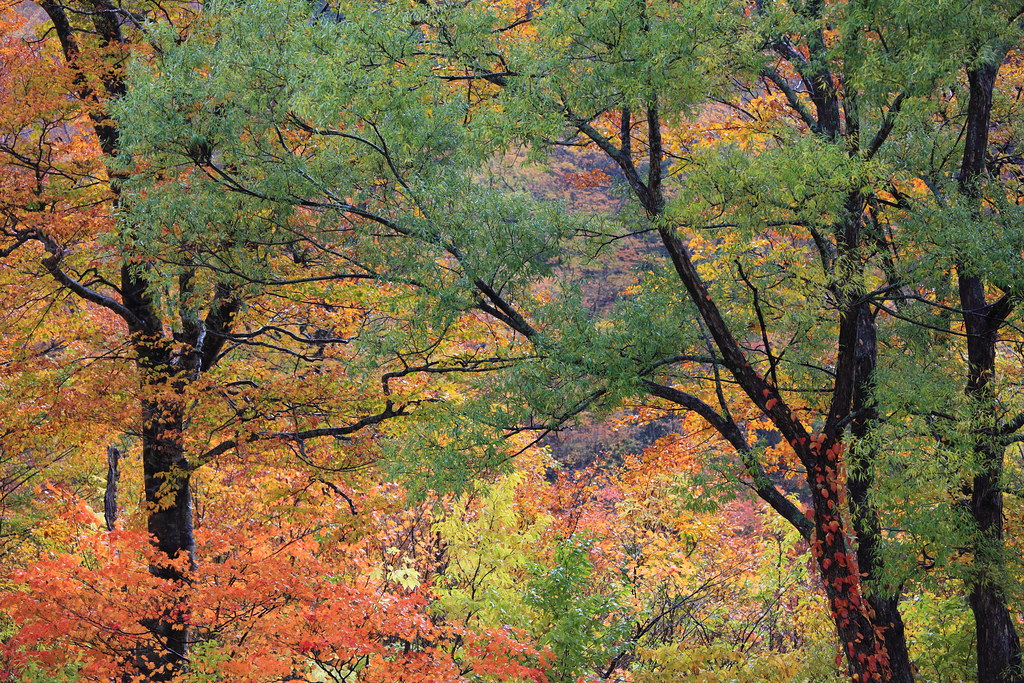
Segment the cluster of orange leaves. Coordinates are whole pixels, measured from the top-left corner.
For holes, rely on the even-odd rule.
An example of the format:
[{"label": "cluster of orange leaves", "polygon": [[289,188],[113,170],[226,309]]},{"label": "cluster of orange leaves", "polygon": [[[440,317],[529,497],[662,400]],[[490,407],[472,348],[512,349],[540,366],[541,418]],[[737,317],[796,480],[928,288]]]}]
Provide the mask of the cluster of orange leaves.
[{"label": "cluster of orange leaves", "polygon": [[[468,671],[488,679],[545,682],[543,654],[511,629],[471,629],[432,614],[430,585],[403,589],[375,570],[376,547],[387,534],[378,525],[399,524],[403,515],[388,500],[390,488],[381,489],[382,510],[356,518],[330,498],[330,492],[309,489],[273,503],[259,502],[256,488],[237,493],[235,505],[207,517],[197,532],[199,565],[190,569],[186,557],[167,560],[151,545],[135,519],[128,520],[129,529],[99,530],[96,516],[79,497],[61,496],[61,523],[49,531],[51,550],[42,552],[3,579],[7,585],[0,595],[0,606],[18,628],[0,647],[0,675],[15,681],[28,666],[53,671],[76,665],[83,680],[105,680],[122,674],[139,649],[156,646],[145,623],[173,610],[184,614],[194,636],[193,673],[217,674],[233,681],[271,681],[317,669],[358,675],[360,681],[462,681]],[[170,563],[185,571],[188,583],[173,583],[155,576],[150,569]]]},{"label": "cluster of orange leaves", "polygon": [[[105,680],[121,674],[136,652],[154,644],[145,622],[174,609],[185,615],[194,639],[190,675],[220,676],[233,681],[270,681],[321,669],[367,681],[531,681],[546,682],[551,653],[536,643],[538,634],[454,619],[433,608],[436,581],[444,572],[445,545],[431,529],[437,511],[447,509],[446,498],[415,505],[397,485],[376,482],[370,473],[331,488],[295,469],[258,467],[240,460],[207,469],[198,486],[217,506],[197,508],[197,567],[188,569],[184,557],[174,560],[189,576],[188,584],[174,585],[153,575],[150,568],[166,562],[147,541],[142,511],[131,511],[115,532],[102,530],[96,512],[80,497],[55,484],[36,490],[36,497],[58,513],[52,523],[37,527],[46,538],[22,550],[18,569],[1,578],[0,609],[18,627],[0,648],[0,673],[15,680],[27,668],[54,670],[76,665],[83,680]],[[744,638],[750,648],[759,637],[745,631],[761,619],[758,605],[738,596],[758,583],[765,551],[749,538],[762,535],[761,510],[747,499],[738,499],[709,514],[691,514],[679,509],[664,492],[678,475],[696,471],[700,442],[669,438],[630,458],[628,467],[609,466],[599,460],[574,474],[563,472],[551,482],[542,455],[529,456],[520,464],[527,474],[516,495],[517,512],[525,521],[545,516],[552,520],[531,561],[548,564],[558,540],[578,536],[590,539],[594,572],[588,591],[609,595],[628,587],[616,619],[643,619],[651,605],[689,595],[687,608],[702,619],[720,619],[728,608],[737,633],[716,636]],[[674,626],[678,638],[707,638],[691,623]],[[420,579],[409,584],[394,580],[394,569],[407,567]]]},{"label": "cluster of orange leaves", "polygon": [[586,171],[565,173],[564,177],[564,181],[571,187],[578,189],[586,189],[598,187],[607,186],[610,181],[610,176],[603,170],[598,168]]}]

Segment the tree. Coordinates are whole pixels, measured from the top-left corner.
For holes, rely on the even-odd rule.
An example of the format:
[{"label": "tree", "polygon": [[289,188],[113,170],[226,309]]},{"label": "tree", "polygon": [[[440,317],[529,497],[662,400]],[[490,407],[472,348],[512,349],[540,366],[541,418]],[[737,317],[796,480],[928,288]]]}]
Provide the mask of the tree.
[{"label": "tree", "polygon": [[[1020,31],[1014,12],[971,5],[973,23],[945,4],[924,15],[913,6],[629,3],[451,4],[340,5],[338,23],[313,15],[307,7],[212,7],[207,34],[220,38],[216,46],[195,37],[182,47],[163,43],[160,73],[141,74],[120,112],[131,152],[150,160],[132,211],[153,212],[159,174],[184,163],[198,170],[188,182],[190,207],[226,190],[257,206],[292,207],[302,219],[289,226],[318,246],[342,224],[376,279],[408,285],[423,315],[391,344],[409,347],[424,328],[450,330],[457,319],[486,327],[481,312],[507,329],[492,332],[493,348],[463,364],[489,371],[486,407],[452,399],[430,406],[434,424],[410,451],[450,454],[477,440],[455,416],[467,411],[486,432],[547,430],[586,410],[638,396],[699,414],[735,451],[750,487],[810,542],[852,679],[909,681],[913,677],[898,604],[906,580],[884,567],[884,514],[874,499],[881,472],[891,487],[911,485],[882,456],[878,434],[894,430],[910,444],[919,420],[936,418],[926,401],[885,405],[881,398],[909,391],[878,368],[912,347],[904,320],[926,326],[930,307],[948,307],[949,269],[918,267],[935,239],[918,228],[926,211],[913,192],[922,183],[942,187],[954,177],[947,160],[931,163],[915,126],[958,113],[966,103],[957,78],[967,66],[966,141],[950,141],[939,124],[936,138],[963,157],[958,192],[976,202],[996,67]],[[471,172],[516,142],[597,147],[615,164],[631,200],[619,219],[568,216],[521,195],[503,195]],[[984,681],[1009,676],[1019,648],[995,567],[1002,566],[999,483],[1005,439],[1020,426],[1011,418],[996,429],[953,417],[954,427],[973,433],[980,467],[970,483],[976,575],[968,579],[979,635],[979,674]],[[645,273],[636,291],[603,320],[594,320],[568,285],[552,296],[534,285],[567,250],[570,238],[593,238],[581,251],[644,235],[657,236],[666,267]],[[967,396],[990,406],[997,332],[1010,312],[1009,297],[989,307],[980,273],[993,266],[981,235],[960,232],[937,261],[956,264],[966,329],[945,328],[968,339]],[[799,491],[791,492],[767,474],[762,456],[769,436],[748,426],[767,419],[805,478]],[[1009,216],[1016,214],[1011,170],[1005,173],[986,200]],[[367,165],[379,169],[376,183],[351,181]],[[948,335],[941,339],[951,362],[957,347]],[[428,358],[418,371],[445,371]],[[192,154],[197,138],[208,153]]]},{"label": "tree", "polygon": [[[268,253],[251,235],[180,250],[181,231],[144,243],[151,222],[119,223],[116,216],[129,174],[115,160],[121,151],[122,137],[109,116],[110,103],[125,94],[124,63],[152,53],[145,24],[159,13],[168,31],[185,30],[195,17],[193,6],[145,5],[131,9],[102,2],[83,5],[41,2],[47,39],[27,42],[33,26],[11,8],[5,11],[3,46],[5,63],[19,65],[4,72],[0,153],[4,166],[0,257],[4,258],[5,300],[11,301],[10,330],[27,344],[23,349],[5,349],[5,386],[12,390],[11,427],[4,431],[3,453],[15,487],[29,480],[48,460],[68,455],[46,437],[116,439],[127,433],[138,440],[143,468],[147,529],[158,552],[149,566],[155,578],[168,584],[168,600],[142,620],[153,636],[130,657],[150,680],[172,680],[188,662],[190,606],[188,586],[196,560],[191,477],[198,468],[240,445],[261,441],[279,450],[290,444],[300,455],[344,470],[367,456],[358,449],[306,451],[306,440],[344,438],[405,412],[409,406],[358,384],[355,392],[343,390],[351,354],[337,350],[352,341],[345,335],[369,320],[339,292],[345,282],[367,276],[362,273],[315,273],[293,241],[273,241],[275,267],[249,268],[247,278],[227,270],[199,269],[199,259],[213,248],[222,264],[238,253],[257,263]],[[222,202],[220,224],[237,231],[243,218]],[[311,387],[302,376],[325,371],[333,380]],[[319,328],[311,328],[302,309],[320,309]],[[188,153],[202,157],[202,144],[193,140]],[[290,278],[288,262],[304,271]],[[260,218],[273,223],[274,212],[263,212]],[[48,434],[33,427],[48,420]],[[118,419],[125,409],[136,419]],[[84,370],[69,375],[77,362]],[[211,435],[228,437],[211,444]]]},{"label": "tree", "polygon": [[[973,548],[976,574],[968,579],[970,603],[978,636],[978,677],[980,681],[1024,680],[1018,631],[1006,602],[1005,588],[1000,578],[1006,564],[1003,533],[1003,497],[1004,455],[1009,443],[1007,438],[1021,427],[1020,415],[1007,419],[1000,409],[993,384],[996,380],[999,333],[1013,309],[1016,280],[997,282],[1003,292],[990,301],[982,271],[985,266],[963,258],[956,262],[959,308],[963,315],[967,354],[965,391],[971,402],[975,418],[981,423],[972,429],[973,450],[977,458],[973,479],[964,489],[970,493],[970,512],[977,526]],[[1006,36],[998,34],[993,38],[975,43],[967,69],[968,93],[962,162],[957,177],[957,188],[976,220],[980,210],[981,188],[988,179],[995,206],[1010,203],[1009,215],[1020,204],[1015,170],[1006,170],[1003,163],[987,161],[994,156],[989,141],[996,78],[1011,44]],[[978,221],[984,239],[987,235],[985,221]],[[1011,139],[999,141],[1004,145],[1014,144]]]},{"label": "tree", "polygon": [[193,569],[183,568],[188,586],[153,575],[149,567],[171,561],[147,542],[144,531],[100,531],[84,503],[71,497],[62,513],[69,551],[45,555],[13,574],[13,590],[5,590],[0,602],[19,627],[0,647],[0,670],[13,680],[30,680],[31,672],[70,671],[69,680],[139,680],[139,671],[129,663],[143,642],[158,651],[163,645],[152,631],[139,626],[170,602],[187,598],[191,628],[190,668],[176,671],[172,680],[187,682],[311,680],[408,681],[545,681],[546,656],[516,629],[483,627],[440,616],[434,611],[431,587],[415,579],[417,571],[400,563],[417,554],[399,546],[410,518],[428,506],[407,506],[395,486],[364,484],[347,500],[341,496],[349,487],[313,482],[291,463],[257,468],[241,459],[205,476],[204,484],[219,494],[197,526],[197,556],[205,559]]}]

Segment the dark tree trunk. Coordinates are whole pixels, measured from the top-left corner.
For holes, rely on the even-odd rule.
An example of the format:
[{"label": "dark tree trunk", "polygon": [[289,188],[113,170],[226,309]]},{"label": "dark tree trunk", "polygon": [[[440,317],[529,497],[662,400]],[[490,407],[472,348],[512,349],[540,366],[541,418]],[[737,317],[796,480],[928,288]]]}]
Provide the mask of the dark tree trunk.
[{"label": "dark tree trunk", "polygon": [[121,454],[119,450],[111,445],[107,447],[107,471],[104,500],[104,516],[106,528],[111,531],[115,529],[118,512],[118,492],[120,473],[120,465]]},{"label": "dark tree trunk", "polygon": [[172,341],[164,336],[163,323],[157,315],[145,280],[134,270],[126,266],[122,270],[122,294],[125,305],[133,311],[138,322],[132,330],[136,361],[141,377],[141,436],[147,528],[162,557],[150,567],[153,574],[172,583],[174,587],[170,592],[177,601],[166,605],[160,616],[144,623],[154,637],[154,642],[137,650],[135,654],[136,667],[151,681],[171,680],[186,668],[188,659],[188,607],[179,590],[187,584],[189,571],[194,568],[193,509],[190,486],[190,471],[183,449],[185,406],[183,394],[190,377],[178,367]]},{"label": "dark tree trunk", "polygon": [[[977,637],[978,683],[1015,683],[1023,681],[1020,644],[1014,621],[1009,611],[1000,578],[1004,552],[1002,475],[1004,466],[1005,443],[994,424],[974,430],[973,441],[975,471],[970,486],[970,511],[977,527],[974,545],[974,567],[970,580],[968,601],[974,615]],[[1009,296],[1004,296],[991,303],[987,302],[984,282],[972,273],[968,264],[959,264],[958,269],[958,291],[967,335],[968,373],[965,391],[972,403],[976,416],[994,414],[995,400],[992,384],[995,374],[997,333],[1010,311]],[[980,197],[979,183],[984,175],[994,86],[1000,62],[978,66],[968,71],[970,97],[965,131],[965,148],[959,179],[961,193],[976,203]]]},{"label": "dark tree trunk", "polygon": [[[143,425],[142,431],[145,496],[148,512],[147,527],[161,553],[168,561],[158,560],[150,568],[154,575],[172,582],[176,587],[169,592],[175,596],[188,580],[188,572],[194,568],[195,545],[189,471],[182,447],[183,407],[181,403],[144,400],[142,405]],[[136,653],[136,662],[139,669],[146,674],[148,680],[159,681],[171,680],[186,667],[188,654],[188,603],[182,600],[166,605],[160,617],[145,623],[155,638],[155,644]]]},{"label": "dark tree trunk", "polygon": [[[184,406],[182,402],[156,399],[170,388],[179,395],[187,378],[176,370],[171,348],[164,336],[164,326],[147,291],[149,285],[138,270],[142,266],[126,262],[121,268],[121,303],[104,298],[101,303],[120,315],[129,326],[142,386],[141,431],[148,527],[156,545],[169,560],[186,555],[186,565],[191,566],[194,547],[188,469],[185,465],[182,437]],[[182,604],[169,606],[161,616],[145,623],[157,641],[134,652],[135,665],[147,680],[170,680],[182,670],[187,660],[187,616]],[[40,0],[39,5],[53,22],[67,65],[76,70],[80,50],[76,33],[62,5],[51,0]],[[104,45],[123,43],[116,8],[104,0],[98,0],[91,16],[92,28]],[[94,131],[104,156],[113,157],[119,149],[118,133],[103,110],[91,111]],[[116,511],[116,465],[110,465],[105,506],[108,527],[112,526]],[[160,562],[151,568],[155,576],[182,583],[185,577],[180,564],[173,565]],[[114,98],[126,91],[118,75],[103,78],[104,96]],[[60,253],[54,253],[43,263],[62,285],[69,284],[60,275]],[[83,73],[77,80],[80,95],[84,101],[98,95]],[[110,184],[115,201],[119,191],[116,174]]]},{"label": "dark tree trunk", "polygon": [[[890,603],[880,602],[886,621],[876,622],[877,614],[868,600],[857,555],[848,538],[855,536],[854,527],[841,516],[846,500],[845,486],[838,472],[844,445],[835,426],[837,410],[844,419],[850,411],[859,385],[865,396],[876,354],[872,336],[868,367],[857,368],[857,354],[862,331],[875,329],[869,317],[860,318],[860,310],[867,314],[866,305],[849,305],[840,330],[840,366],[837,375],[845,370],[846,378],[837,378],[833,406],[824,432],[812,436],[790,409],[776,386],[754,369],[693,264],[687,247],[671,226],[663,223],[657,228],[681,282],[694,303],[731,375],[751,401],[773,422],[804,464],[813,505],[814,531],[810,546],[816,559],[852,681],[893,681],[887,643],[891,639],[897,647],[897,663],[905,668],[899,672],[901,683],[910,675],[909,659],[895,600]],[[655,107],[648,107],[649,161],[651,170],[646,185],[640,180],[630,159],[614,148],[607,150],[623,171],[649,214],[660,223],[665,204],[660,185],[661,143],[660,124]],[[852,193],[848,199],[850,214],[838,239],[854,251],[859,244],[861,196]],[[828,97],[823,96],[818,113],[829,108]],[[856,381],[858,368],[864,372],[860,384]]]},{"label": "dark tree trunk", "polygon": [[[124,680],[135,680],[140,672],[145,680],[157,681],[172,680],[188,667],[188,610],[185,591],[194,562],[195,548],[189,466],[184,454],[185,403],[182,397],[187,384],[216,363],[239,303],[227,286],[218,285],[206,321],[184,316],[181,322],[184,332],[180,347],[166,332],[165,324],[148,291],[145,264],[125,261],[121,268],[120,302],[79,288],[77,293],[118,313],[128,324],[142,391],[140,415],[147,527],[161,556],[150,568],[154,575],[170,582],[172,602],[159,616],[146,620],[143,625],[154,635],[152,641],[133,652],[137,673],[127,672]],[[80,52],[76,34],[83,30],[98,36],[101,47],[125,44],[118,7],[107,0],[93,0],[85,28],[73,26],[63,4],[50,0],[36,0],[52,21],[67,65],[77,72]],[[115,69],[101,75],[102,89],[81,72],[75,82],[82,100],[115,99],[127,91],[119,70]],[[111,159],[119,153],[119,133],[102,107],[89,107],[93,128],[103,154]],[[108,480],[105,501],[105,515],[108,528],[113,528],[115,519],[119,453],[113,448],[108,453]],[[60,251],[55,249],[43,263],[60,284],[68,287],[72,280],[60,271]],[[121,176],[112,170],[110,188],[117,205]]]},{"label": "dark tree trunk", "polygon": [[872,622],[881,630],[889,660],[890,680],[894,683],[913,683],[913,676],[903,620],[899,610],[900,588],[880,582],[881,561],[879,554],[881,528],[877,511],[870,499],[870,491],[874,483],[873,465],[875,458],[875,452],[862,444],[878,417],[876,409],[870,402],[870,388],[877,361],[877,340],[875,322],[865,302],[855,307],[857,341],[854,347],[856,383],[852,404],[853,418],[850,429],[854,442],[848,454],[848,478],[849,506],[853,517],[852,521],[857,537],[857,556],[859,568],[863,576]]},{"label": "dark tree trunk", "polygon": [[[160,551],[170,559],[187,555],[190,566],[195,547],[193,531],[189,470],[182,447],[183,405],[144,399],[142,407],[143,421],[143,462],[146,504],[148,509],[147,527]],[[181,579],[182,573],[178,570],[158,569],[154,573],[164,578]]]}]

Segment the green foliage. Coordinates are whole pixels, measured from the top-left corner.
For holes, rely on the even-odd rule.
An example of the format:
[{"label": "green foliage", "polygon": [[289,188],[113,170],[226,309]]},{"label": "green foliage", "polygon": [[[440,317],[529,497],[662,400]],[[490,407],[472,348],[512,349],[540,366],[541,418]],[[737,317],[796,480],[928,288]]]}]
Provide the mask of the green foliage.
[{"label": "green foliage", "polygon": [[972,679],[976,674],[973,616],[962,597],[928,591],[904,601],[903,611],[916,666],[922,679],[939,683],[950,683]]},{"label": "green foliage", "polygon": [[227,680],[224,674],[220,671],[221,665],[231,661],[231,652],[215,639],[208,639],[195,644],[190,651],[190,669],[183,683],[215,683]]},{"label": "green foliage", "polygon": [[618,650],[629,646],[629,623],[618,613],[620,608],[617,596],[594,592],[591,584],[594,567],[588,556],[593,544],[585,539],[575,536],[558,543],[553,564],[535,567],[536,577],[526,586],[526,602],[536,610],[538,615],[532,630],[539,635],[537,642],[551,648],[555,656],[551,678],[560,683],[572,683],[580,676],[605,666],[617,654]]},{"label": "green foliage", "polygon": [[57,669],[53,669],[50,665],[33,662],[20,671],[19,683],[74,683],[83,680],[79,674],[80,665],[70,664],[64,665]]},{"label": "green foliage", "polygon": [[[871,459],[872,503],[885,519],[879,588],[972,578],[960,552],[978,539],[961,497],[981,466],[975,445],[996,426],[995,403],[969,404],[955,375],[964,355],[952,275],[968,271],[1011,292],[1023,278],[1020,193],[996,174],[977,188],[986,210],[959,195],[956,171],[966,96],[962,67],[994,59],[1021,31],[1002,4],[943,2],[774,3],[563,0],[532,9],[527,21],[503,4],[408,2],[341,2],[339,23],[314,15],[307,2],[212,3],[183,42],[156,31],[157,63],[133,67],[131,91],[116,108],[126,149],[125,248],[163,263],[152,279],[171,281],[183,266],[203,265],[250,292],[291,275],[357,280],[356,297],[368,310],[347,372],[369,378],[389,369],[403,378],[452,372],[460,381],[383,386],[389,400],[407,400],[416,415],[388,432],[389,470],[430,489],[459,490],[482,471],[500,471],[508,454],[498,445],[507,435],[559,426],[588,410],[600,417],[643,395],[646,378],[685,388],[742,431],[765,416],[723,371],[721,339],[712,339],[673,263],[638,269],[638,284],[604,310],[589,307],[580,283],[561,282],[567,265],[606,246],[609,230],[658,232],[687,241],[695,267],[745,357],[811,430],[856,418],[828,413],[837,379],[838,325],[853,304],[864,306],[880,342],[866,402],[880,416],[852,452]],[[518,517],[513,500],[517,482],[506,476],[473,513],[466,497],[436,527],[447,544],[449,565],[439,584],[442,610],[461,619],[523,626],[556,654],[556,678],[567,681],[606,662],[628,638],[615,596],[588,590],[593,569],[584,540],[563,540],[547,566],[537,557],[545,523]],[[633,193],[616,220],[572,215],[564,204],[498,188],[478,170],[523,143],[535,158],[556,144],[593,144],[626,170],[649,153],[635,139],[653,146],[652,124],[672,166],[661,177],[631,178]],[[664,647],[650,655],[665,677],[744,669],[736,654],[714,646],[680,655]],[[806,670],[787,657],[766,665],[795,681],[831,675],[817,648]],[[821,128],[825,105],[806,91],[837,87],[833,131]],[[643,182],[665,186],[666,209],[639,204]],[[165,284],[163,305],[188,307],[187,295]],[[938,671],[943,650],[938,638],[923,658]],[[1012,396],[1001,406],[998,420],[1022,407]],[[770,675],[751,663],[746,678]]]}]

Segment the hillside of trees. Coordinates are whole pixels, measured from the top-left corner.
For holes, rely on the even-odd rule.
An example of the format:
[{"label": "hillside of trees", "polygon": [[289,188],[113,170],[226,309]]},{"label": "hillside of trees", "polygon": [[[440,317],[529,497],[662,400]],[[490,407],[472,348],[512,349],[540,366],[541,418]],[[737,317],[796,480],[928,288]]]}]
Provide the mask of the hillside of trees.
[{"label": "hillside of trees", "polygon": [[0,16],[0,681],[486,683],[1024,682],[1020,640],[1024,603],[1024,155],[1024,5],[1004,0],[7,0]]}]

